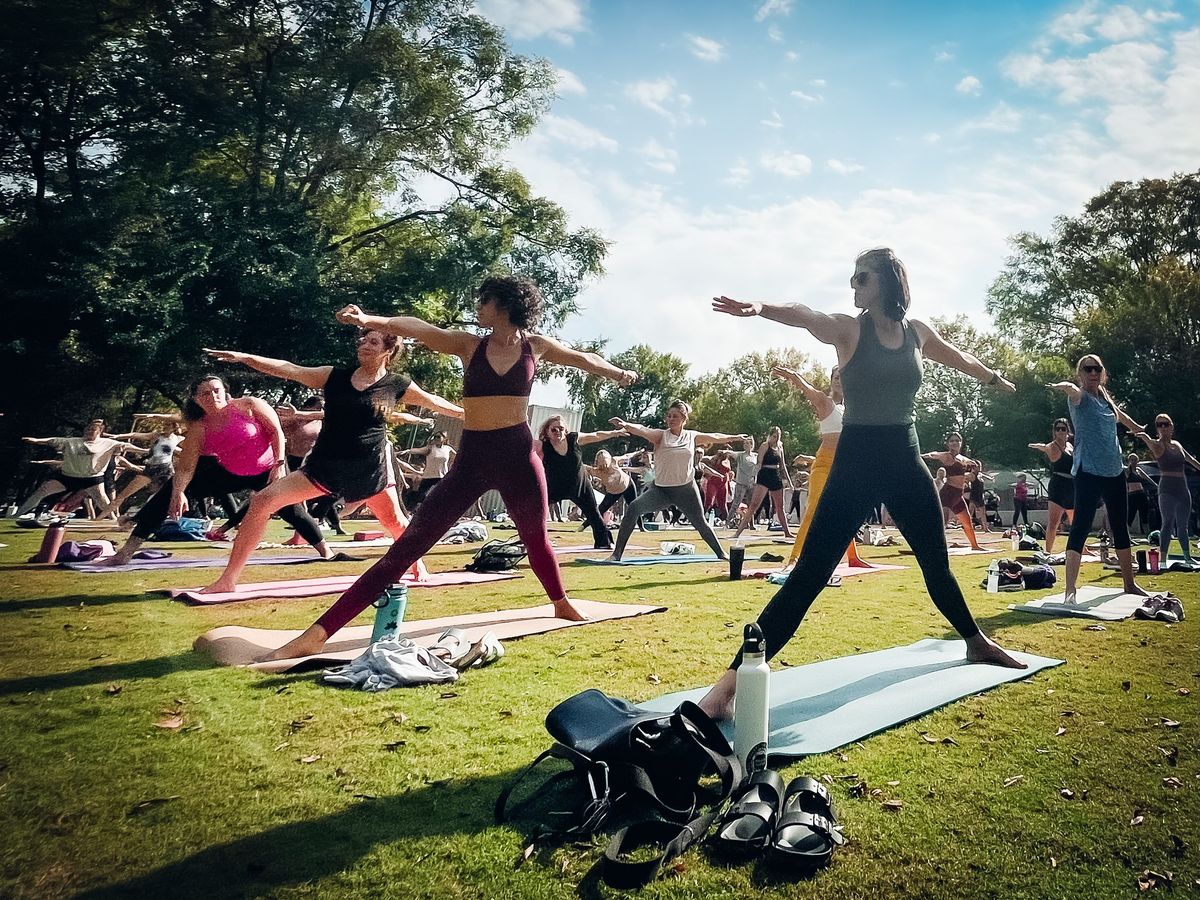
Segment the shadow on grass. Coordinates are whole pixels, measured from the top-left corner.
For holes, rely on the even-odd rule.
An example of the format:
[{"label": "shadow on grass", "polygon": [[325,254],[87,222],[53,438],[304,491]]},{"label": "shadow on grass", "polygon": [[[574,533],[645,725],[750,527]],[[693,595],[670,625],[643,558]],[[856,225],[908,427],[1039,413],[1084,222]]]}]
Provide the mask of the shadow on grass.
[{"label": "shadow on grass", "polygon": [[207,670],[212,668],[211,660],[190,650],[182,653],[150,659],[114,663],[94,666],[73,671],[0,680],[0,697],[34,691],[57,690],[117,681],[157,678],[183,671]]},{"label": "shadow on grass", "polygon": [[75,593],[66,595],[13,600],[0,603],[0,614],[32,610],[45,610],[66,608],[103,606],[124,603],[139,603],[151,601],[162,601],[168,599],[166,595],[144,592],[138,593],[109,594],[105,595]]}]

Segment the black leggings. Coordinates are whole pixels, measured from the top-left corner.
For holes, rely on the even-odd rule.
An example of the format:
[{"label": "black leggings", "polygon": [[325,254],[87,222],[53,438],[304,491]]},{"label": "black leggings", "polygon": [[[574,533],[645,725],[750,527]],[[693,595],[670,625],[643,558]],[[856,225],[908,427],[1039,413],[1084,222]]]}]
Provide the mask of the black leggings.
[{"label": "black leggings", "polygon": [[1096,512],[1102,501],[1105,505],[1112,534],[1113,548],[1117,550],[1129,549],[1131,545],[1127,517],[1127,493],[1126,482],[1123,474],[1111,477],[1098,476],[1081,470],[1074,477],[1075,500],[1074,515],[1067,542],[1067,550],[1082,553]]},{"label": "black leggings", "polygon": [[[613,506],[619,501],[623,499],[626,504],[626,515],[630,505],[636,500],[638,495],[636,485],[631,481],[622,493],[606,493],[605,497],[598,508],[598,512],[601,517]],[[640,518],[637,519],[637,526],[640,531],[646,531]]]},{"label": "black leggings", "polygon": [[[269,471],[252,476],[237,475],[224,469],[213,456],[201,456],[185,492],[189,499],[223,495],[232,492],[247,490],[258,491],[268,486]],[[173,487],[173,478],[149,499],[137,515],[133,535],[143,540],[150,538],[158,529],[166,518]],[[278,509],[277,514],[300,533],[304,539],[314,546],[323,539],[316,524],[300,503]]]},{"label": "black leggings", "polygon": [[1012,521],[1012,527],[1016,526],[1019,518],[1023,518],[1025,526],[1029,526],[1028,509],[1027,500],[1023,500],[1014,498],[1014,509]]},{"label": "black leggings", "polygon": [[1127,527],[1132,527],[1134,520],[1140,516],[1140,530],[1144,535],[1147,531],[1150,520],[1150,507],[1146,490],[1127,492],[1127,499],[1128,513],[1126,521]]},{"label": "black leggings", "polygon": [[[803,550],[792,572],[757,619],[765,636],[768,659],[778,653],[794,634],[810,606],[827,583],[861,524],[867,519],[874,505],[883,502],[913,551],[935,606],[965,640],[981,633],[950,570],[940,502],[927,466],[922,461],[915,429],[910,426],[844,426],[829,478],[820,496]],[[730,667],[736,668],[741,659],[740,651]]]},{"label": "black leggings", "polygon": [[595,549],[612,549],[612,537],[601,517],[596,501],[594,492],[589,481],[584,480],[568,488],[560,486],[549,493],[549,503],[555,503],[564,499],[572,502],[580,509],[586,523],[592,528]]}]

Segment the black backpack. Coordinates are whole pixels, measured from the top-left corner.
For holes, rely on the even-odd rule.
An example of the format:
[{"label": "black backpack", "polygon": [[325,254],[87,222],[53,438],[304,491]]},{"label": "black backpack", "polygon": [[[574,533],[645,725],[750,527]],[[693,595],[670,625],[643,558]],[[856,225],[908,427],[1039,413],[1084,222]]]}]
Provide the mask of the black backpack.
[{"label": "black backpack", "polygon": [[527,554],[527,550],[519,538],[513,538],[507,541],[491,540],[484,544],[476,553],[471,563],[465,566],[466,570],[477,573],[488,572],[502,572],[514,569]]},{"label": "black backpack", "polygon": [[[614,832],[601,862],[601,874],[606,883],[615,888],[643,887],[655,878],[662,867],[703,838],[742,779],[741,766],[717,724],[692,702],[683,702],[674,712],[651,712],[592,688],[565,700],[548,713],[545,724],[555,743],[540,755],[502,792],[495,806],[496,822],[509,822],[509,800],[515,788],[544,760],[553,757],[571,764],[570,770],[551,777],[531,796],[544,799],[555,782],[570,781],[582,797],[579,809],[549,814],[554,826],[540,823],[534,841],[586,839],[615,822],[623,826]],[[620,858],[646,845],[660,846],[662,853],[633,861]],[[717,785],[700,784],[703,778],[716,774]]]}]

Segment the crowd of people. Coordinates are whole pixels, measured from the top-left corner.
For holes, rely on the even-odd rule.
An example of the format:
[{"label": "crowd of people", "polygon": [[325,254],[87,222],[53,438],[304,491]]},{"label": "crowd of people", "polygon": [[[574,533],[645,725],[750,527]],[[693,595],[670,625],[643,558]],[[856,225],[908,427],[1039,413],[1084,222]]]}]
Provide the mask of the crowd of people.
[{"label": "crowd of people", "polygon": [[[926,359],[948,365],[998,391],[1016,390],[1002,374],[944,341],[930,325],[907,315],[910,301],[906,269],[889,249],[860,254],[850,282],[859,316],[828,315],[801,305],[713,299],[714,312],[739,318],[760,316],[802,330],[837,350],[827,392],[791,368],[774,369],[813,410],[820,438],[814,454],[788,457],[778,426],[760,436],[691,429],[691,404],[673,401],[660,424],[611,419],[609,430],[573,431],[559,415],[538,424],[536,437],[527,421],[529,393],[540,362],[573,367],[627,387],[639,376],[531,330],[542,307],[536,284],[515,277],[489,278],[478,288],[478,333],[441,328],[413,316],[381,317],[347,305],[337,320],[360,330],[353,365],[305,366],[233,350],[205,350],[218,363],[243,366],[300,385],[312,394],[297,407],[230,395],[222,376],[205,373],[194,381],[180,413],[140,415],[141,430],[109,435],[102,419],[89,422],[80,437],[25,438],[62,453],[51,473],[16,511],[22,517],[49,503],[110,519],[142,494],[129,539],[107,563],[119,567],[169,519],[216,500],[230,519],[214,535],[237,529],[229,564],[206,591],[232,592],[272,516],[278,515],[323,558],[333,556],[317,521],[342,531],[337,510],[365,505],[396,542],[308,631],[273,655],[282,658],[313,653],[405,571],[422,578],[421,556],[490,489],[498,491],[543,589],[560,617],[578,619],[547,536],[548,506],[562,501],[575,506],[596,547],[620,562],[633,531],[657,515],[692,528],[719,559],[727,555],[715,527],[727,526],[736,540],[765,513],[793,543],[787,580],[759,617],[771,657],[787,642],[840,561],[861,565],[854,540],[864,522],[892,520],[914,552],[935,605],[966,641],[969,659],[1009,666],[1020,664],[981,633],[948,566],[946,525],[953,524],[973,549],[981,549],[977,529],[991,531],[998,505],[981,461],[965,454],[962,434],[947,434],[943,449],[921,454],[914,428],[914,404]],[[1127,592],[1140,593],[1130,561],[1130,526],[1138,515],[1148,525],[1151,492],[1157,493],[1158,542],[1164,558],[1174,538],[1189,564],[1191,500],[1185,472],[1200,464],[1175,438],[1172,417],[1160,412],[1150,431],[1128,415],[1107,390],[1107,372],[1097,355],[1079,358],[1074,380],[1047,386],[1065,395],[1068,416],[1052,422],[1050,441],[1028,445],[1046,458],[1046,550],[1051,553],[1061,522],[1067,522],[1066,597],[1073,598],[1086,539],[1101,503]],[[462,404],[429,393],[395,369],[405,339],[462,360]],[[457,448],[439,430],[421,447],[396,451],[389,430],[398,423],[434,426],[403,409],[414,407],[463,420]],[[1012,528],[1030,523],[1032,476],[1021,472],[1012,486]],[[1161,473],[1155,482],[1117,440],[1120,425],[1143,441]],[[711,714],[728,715],[733,689],[731,667],[702,704]],[[124,476],[120,490],[108,493],[114,467]]]}]

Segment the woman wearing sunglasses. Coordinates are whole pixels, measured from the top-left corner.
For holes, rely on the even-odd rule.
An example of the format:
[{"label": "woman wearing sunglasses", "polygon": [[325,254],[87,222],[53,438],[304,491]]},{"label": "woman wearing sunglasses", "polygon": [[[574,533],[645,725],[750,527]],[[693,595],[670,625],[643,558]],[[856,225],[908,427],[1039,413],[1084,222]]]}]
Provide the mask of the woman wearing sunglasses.
[{"label": "woman wearing sunglasses", "polygon": [[1172,533],[1178,538],[1186,565],[1194,566],[1190,545],[1190,524],[1192,500],[1185,473],[1185,464],[1200,470],[1200,463],[1174,439],[1174,422],[1168,414],[1160,413],[1155,417],[1156,439],[1143,432],[1136,435],[1147,444],[1158,463],[1161,475],[1158,486],[1158,498],[1161,517],[1159,547],[1164,566],[1168,560],[1169,546]]},{"label": "woman wearing sunglasses", "polygon": [[967,489],[967,473],[974,467],[982,468],[979,462],[962,455],[963,439],[960,433],[954,431],[945,437],[945,451],[935,451],[923,454],[921,458],[945,468],[946,480],[938,493],[942,507],[949,510],[961,524],[964,536],[973,550],[982,551],[974,529],[971,513],[968,508],[965,493]]},{"label": "woman wearing sunglasses", "polygon": [[1074,449],[1071,442],[1070,423],[1066,418],[1058,418],[1052,425],[1052,441],[1047,443],[1028,443],[1029,448],[1045,454],[1050,463],[1050,475],[1048,487],[1048,515],[1045,541],[1047,554],[1051,554],[1063,516],[1067,518],[1069,525],[1074,520],[1074,484],[1072,472],[1074,456]]},{"label": "woman wearing sunglasses", "polygon": [[[858,317],[822,314],[802,304],[769,304],[716,297],[712,309],[736,317],[760,316],[811,332],[818,340],[836,347],[845,401],[845,412],[836,455],[799,560],[786,581],[757,619],[766,639],[768,658],[777,654],[795,632],[809,607],[827,584],[852,537],[876,503],[883,502],[913,550],[935,605],[966,642],[966,660],[1018,668],[1026,667],[982,634],[950,569],[940,504],[930,472],[922,459],[914,425],[914,399],[922,380],[922,357],[951,366],[987,384],[1012,393],[1013,385],[974,357],[944,342],[930,326],[907,317],[910,297],[905,267],[890,249],[878,249],[859,254],[851,280],[855,306],[863,311]],[[727,719],[732,715],[736,671],[741,653],[699,704],[714,718]]]},{"label": "woman wearing sunglasses", "polygon": [[1131,545],[1127,521],[1127,500],[1123,453],[1117,437],[1118,422],[1136,434],[1144,429],[1118,407],[1106,388],[1107,374],[1100,357],[1087,353],[1077,362],[1075,382],[1065,381],[1047,386],[1065,394],[1069,400],[1068,409],[1075,433],[1073,468],[1075,514],[1067,541],[1064,603],[1074,603],[1081,557],[1095,514],[1102,501],[1106,508],[1126,593],[1146,596],[1133,577]]},{"label": "woman wearing sunglasses", "polygon": [[592,530],[595,549],[612,549],[612,539],[599,511],[594,492],[582,460],[581,446],[625,436],[626,432],[618,430],[595,432],[568,432],[563,417],[555,414],[544,422],[539,430],[538,444],[534,447],[542,461],[546,479],[549,503],[555,503],[566,500],[575,504]]}]

